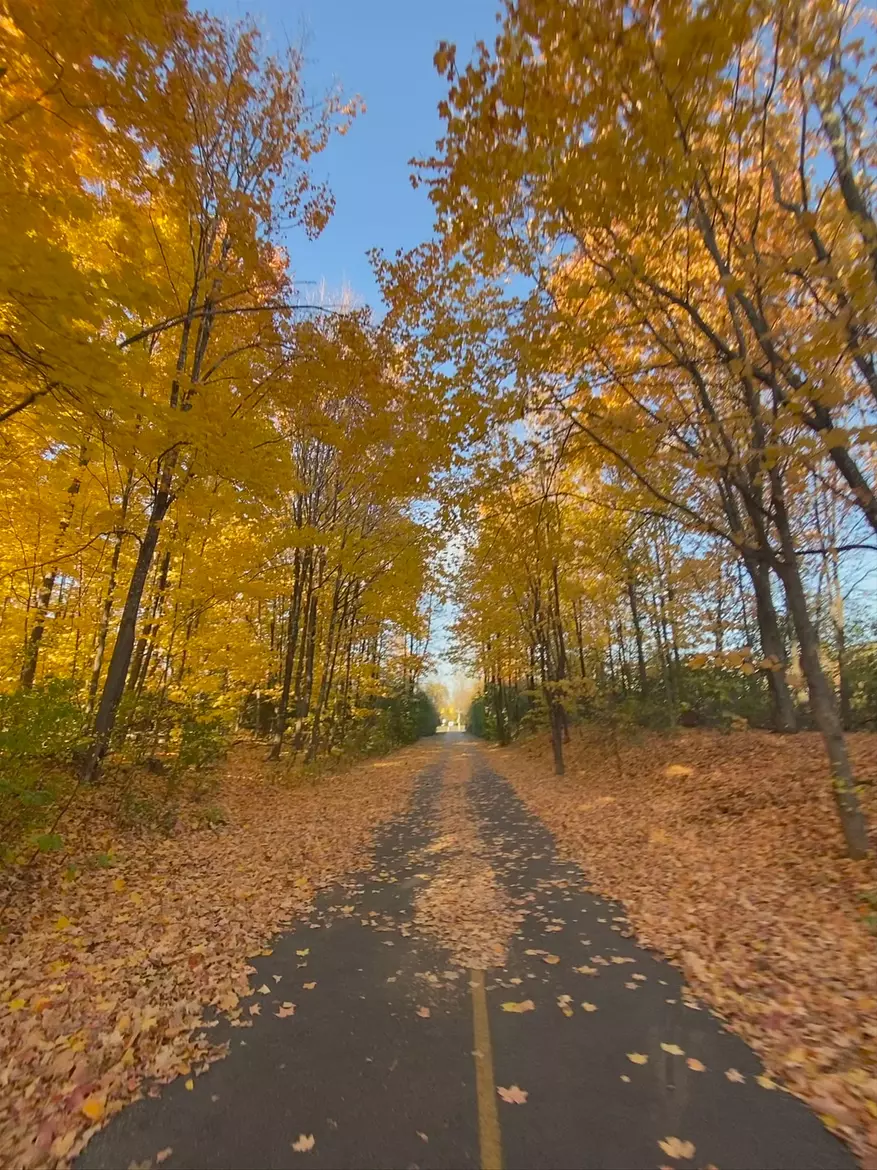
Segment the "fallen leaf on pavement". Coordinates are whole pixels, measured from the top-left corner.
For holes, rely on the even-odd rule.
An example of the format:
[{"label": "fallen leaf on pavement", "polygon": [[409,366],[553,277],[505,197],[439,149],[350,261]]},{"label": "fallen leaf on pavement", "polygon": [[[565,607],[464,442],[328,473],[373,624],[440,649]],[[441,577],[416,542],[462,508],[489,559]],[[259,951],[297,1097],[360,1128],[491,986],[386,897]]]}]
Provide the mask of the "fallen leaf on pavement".
[{"label": "fallen leaf on pavement", "polygon": [[528,1092],[520,1088],[516,1085],[513,1085],[508,1088],[497,1087],[497,1091],[502,1100],[507,1103],[520,1104],[526,1103],[528,1098]]},{"label": "fallen leaf on pavement", "polygon": [[660,1046],[668,1054],[680,1056],[684,1055],[684,1050],[675,1044],[668,1044],[662,1042]]},{"label": "fallen leaf on pavement", "polygon": [[315,1147],[315,1137],[311,1133],[310,1135],[300,1134],[298,1139],[291,1143],[291,1148],[296,1152],[309,1152]]},{"label": "fallen leaf on pavement", "polygon": [[690,1159],[694,1157],[695,1151],[695,1145],[689,1141],[685,1141],[675,1137],[668,1137],[663,1140],[658,1142],[660,1149],[669,1157],[675,1159]]},{"label": "fallen leaf on pavement", "polygon": [[627,1057],[631,1062],[642,1066],[648,1062],[648,1055],[639,1053],[627,1053]]},{"label": "fallen leaf on pavement", "polygon": [[533,1001],[529,999],[521,1002],[510,1001],[502,1003],[501,1007],[504,1012],[521,1013],[535,1010],[535,1005]]}]

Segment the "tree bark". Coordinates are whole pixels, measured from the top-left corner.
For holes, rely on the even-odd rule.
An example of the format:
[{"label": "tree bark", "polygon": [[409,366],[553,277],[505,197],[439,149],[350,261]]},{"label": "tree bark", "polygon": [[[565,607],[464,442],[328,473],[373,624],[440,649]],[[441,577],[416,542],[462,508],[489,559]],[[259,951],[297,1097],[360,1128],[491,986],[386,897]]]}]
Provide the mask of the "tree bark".
[{"label": "tree bark", "polygon": [[279,760],[288,720],[289,701],[298,640],[303,580],[300,550],[296,548],[294,556],[294,575],[293,590],[287,622],[283,677],[281,694],[277,712],[274,734],[269,759]]},{"label": "tree bark", "polygon": [[869,852],[868,829],[855,789],[855,783],[833,691],[822,667],[818,637],[810,616],[806,595],[800,573],[782,491],[774,471],[772,475],[775,520],[780,539],[783,558],[776,567],[783,584],[789,609],[798,639],[802,665],[807,682],[811,712],[824,743],[831,770],[832,790],[849,856],[855,860],[865,859]]},{"label": "tree bark", "polygon": [[648,681],[644,653],[643,636],[634,580],[628,577],[627,590],[636,640],[639,687],[641,696],[646,698],[648,687]]},{"label": "tree bark", "polygon": [[761,647],[764,657],[775,661],[778,665],[767,672],[772,705],[774,728],[781,733],[794,733],[797,729],[797,716],[793,699],[786,676],[787,667],[785,645],[781,634],[771,587],[771,574],[769,566],[760,559],[750,557],[745,559],[745,565],[752,582]]},{"label": "tree bark", "polygon": [[88,784],[96,777],[108,749],[120,701],[122,697],[135,640],[137,618],[144,590],[159,538],[161,525],[172,501],[169,485],[170,472],[166,471],[164,484],[156,494],[150,514],[146,533],[140,547],[125,602],[94,726],[93,744],[83,770],[83,781]]},{"label": "tree bark", "polygon": [[39,654],[52,595],[58,572],[57,559],[60,554],[62,542],[73,517],[76,499],[81,487],[81,474],[88,461],[87,449],[84,443],[80,449],[78,469],[67,490],[68,499],[55,539],[52,557],[53,563],[43,577],[37,599],[36,612],[25,649],[25,654],[20,677],[21,689],[29,690],[33,687],[37,670]]}]

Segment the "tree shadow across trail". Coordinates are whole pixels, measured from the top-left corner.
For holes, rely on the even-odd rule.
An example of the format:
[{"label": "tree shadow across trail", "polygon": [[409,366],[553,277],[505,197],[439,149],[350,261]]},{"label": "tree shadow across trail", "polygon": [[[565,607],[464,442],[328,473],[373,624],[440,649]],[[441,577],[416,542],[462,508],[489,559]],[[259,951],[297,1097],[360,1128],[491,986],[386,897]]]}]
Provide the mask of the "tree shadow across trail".
[{"label": "tree shadow across trail", "polygon": [[[82,1170],[115,1170],[129,1165],[198,1168],[267,1168],[474,1167],[479,1165],[468,983],[464,972],[441,978],[448,959],[428,943],[409,934],[414,895],[436,864],[426,850],[433,836],[433,815],[446,755],[437,742],[434,759],[419,775],[411,812],[379,835],[373,868],[320,895],[310,916],[270,942],[271,954],[252,959],[251,986],[268,990],[247,1000],[260,1008],[250,1027],[236,1028],[221,1020],[210,1039],[229,1041],[229,1054],[187,1087],[184,1076],[161,1088],[161,1095],[137,1101],[94,1137],[75,1164]],[[278,1016],[285,1002],[297,1005],[293,1016]],[[315,1139],[312,1149],[294,1149],[302,1137]]]},{"label": "tree shadow across trail", "polygon": [[[508,782],[494,772],[481,753],[469,786],[482,837],[491,844],[499,878],[514,900],[527,899],[528,914],[512,946],[506,971],[487,987],[496,1081],[501,1085],[516,1084],[528,1092],[526,1108],[502,1107],[503,1142],[507,1168],[713,1166],[723,1170],[763,1170],[766,1166],[794,1170],[839,1170],[856,1165],[848,1150],[828,1132],[802,1102],[772,1084],[754,1053],[688,992],[677,969],[638,946],[622,906],[591,894],[580,867],[557,857],[552,836],[541,821],[529,813]],[[520,1014],[502,1010],[503,1001],[535,1000],[536,1010]]]},{"label": "tree shadow across trail", "polygon": [[[754,1053],[686,992],[679,971],[638,946],[622,908],[591,893],[580,868],[557,857],[552,837],[487,763],[481,748],[470,737],[447,733],[433,742],[434,755],[419,775],[411,811],[380,834],[373,867],[320,895],[311,913],[251,963],[253,992],[236,1027],[223,1018],[212,1031],[229,1045],[229,1055],[192,1080],[181,1077],[125,1110],[94,1138],[76,1163],[80,1170],[126,1167],[277,1168],[291,1167],[430,1170],[660,1167],[738,1170],[784,1167],[806,1170],[853,1170],[853,1159],[803,1104],[768,1081]],[[520,920],[505,966],[474,976],[414,926],[417,892],[440,880],[448,835],[437,839],[441,793],[462,782],[478,852]]]}]

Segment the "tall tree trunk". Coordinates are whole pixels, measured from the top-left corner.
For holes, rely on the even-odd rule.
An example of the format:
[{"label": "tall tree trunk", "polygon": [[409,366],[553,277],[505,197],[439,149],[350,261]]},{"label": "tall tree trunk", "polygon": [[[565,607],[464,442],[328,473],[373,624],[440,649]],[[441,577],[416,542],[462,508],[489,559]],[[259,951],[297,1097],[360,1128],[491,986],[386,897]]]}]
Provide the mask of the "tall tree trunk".
[{"label": "tall tree trunk", "polygon": [[745,565],[753,585],[756,615],[762,653],[775,664],[767,673],[772,705],[774,729],[782,733],[794,733],[797,729],[797,716],[794,702],[787,680],[787,663],[785,646],[779,624],[771,586],[771,571],[768,565],[756,557],[746,557]]},{"label": "tall tree trunk", "polygon": [[310,740],[305,762],[312,762],[316,757],[319,750],[322,714],[329,696],[334,674],[334,669],[337,650],[337,638],[343,626],[346,615],[347,596],[343,605],[340,609],[343,578],[340,566],[337,573],[328,628],[326,635],[326,646],[319,688],[313,714]]},{"label": "tall tree trunk", "polygon": [[313,678],[313,666],[316,636],[318,596],[313,584],[313,565],[309,580],[305,627],[302,636],[302,642],[296,674],[295,687],[296,728],[292,746],[296,752],[300,750],[303,740],[304,722],[309,712]]},{"label": "tall tree trunk", "polygon": [[123,529],[127,515],[133,481],[133,471],[129,470],[125,486],[122,493],[120,525],[113,533],[113,549],[106,591],[100,615],[86,706],[86,716],[89,721],[93,713],[102,670],[108,633],[112,615],[119,564],[123,540]]},{"label": "tall tree trunk", "polygon": [[294,575],[293,592],[287,621],[283,679],[280,699],[277,712],[274,734],[269,759],[279,760],[288,720],[289,702],[298,638],[302,595],[303,577],[300,550],[296,548],[294,556]]},{"label": "tall tree trunk", "polygon": [[83,781],[89,783],[96,777],[108,749],[134,646],[137,620],[143,594],[158,542],[162,523],[172,501],[170,490],[170,470],[164,473],[164,481],[154,499],[145,536],[141,544],[128,590],[95,721],[92,747],[83,770]]},{"label": "tall tree trunk", "polygon": [[75,503],[81,487],[82,470],[88,463],[87,449],[84,443],[80,449],[78,469],[67,490],[68,499],[58,529],[54,542],[51,567],[47,570],[42,580],[37,599],[36,609],[25,649],[24,659],[20,675],[21,689],[28,690],[32,689],[36,675],[40,648],[44,632],[50,604],[58,572],[57,559],[60,554],[63,541],[74,514]]},{"label": "tall tree trunk", "polygon": [[849,855],[853,860],[862,860],[869,852],[867,824],[855,790],[855,783],[833,691],[822,667],[818,637],[810,616],[806,595],[801,577],[781,485],[775,470],[772,475],[772,492],[777,530],[779,534],[783,558],[776,567],[783,584],[790,614],[794,623],[799,643],[802,665],[807,682],[811,712],[824,743],[831,770],[832,790]]},{"label": "tall tree trunk", "polygon": [[546,689],[546,698],[549,704],[552,747],[555,775],[562,776],[565,772],[565,764],[563,750],[563,731],[562,706],[553,688],[549,683]]},{"label": "tall tree trunk", "polygon": [[642,628],[634,582],[632,578],[628,578],[627,589],[636,641],[639,686],[641,697],[647,697],[648,683],[644,653]]},{"label": "tall tree trunk", "polygon": [[126,689],[139,695],[143,687],[152,655],[169,575],[171,552],[168,546],[161,561],[150,616],[142,634],[136,644],[128,674]]},{"label": "tall tree trunk", "polygon": [[493,702],[497,731],[497,741],[500,746],[506,746],[508,742],[502,688],[502,684],[498,680],[495,674],[491,686],[491,697]]}]

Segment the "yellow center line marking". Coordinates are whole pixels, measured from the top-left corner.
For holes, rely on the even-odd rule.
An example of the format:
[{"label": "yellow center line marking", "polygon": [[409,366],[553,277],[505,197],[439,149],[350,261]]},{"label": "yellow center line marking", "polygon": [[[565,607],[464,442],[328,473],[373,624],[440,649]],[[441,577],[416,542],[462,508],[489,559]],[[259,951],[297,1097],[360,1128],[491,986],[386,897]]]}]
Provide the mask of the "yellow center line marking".
[{"label": "yellow center line marking", "polygon": [[472,969],[470,983],[473,1007],[474,1057],[475,1063],[481,1170],[502,1170],[502,1148],[493,1065],[492,1050],[483,970]]}]

